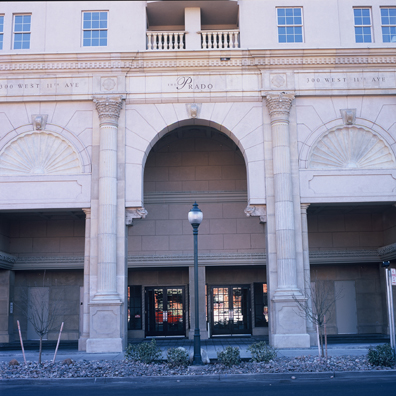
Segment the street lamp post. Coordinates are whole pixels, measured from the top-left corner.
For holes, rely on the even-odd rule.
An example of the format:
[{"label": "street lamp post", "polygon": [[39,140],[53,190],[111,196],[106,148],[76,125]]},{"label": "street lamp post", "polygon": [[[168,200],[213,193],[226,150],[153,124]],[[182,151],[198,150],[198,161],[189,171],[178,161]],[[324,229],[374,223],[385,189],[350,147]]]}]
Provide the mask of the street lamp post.
[{"label": "street lamp post", "polygon": [[198,281],[198,228],[203,219],[203,215],[202,211],[198,208],[198,204],[195,202],[192,209],[188,212],[188,219],[193,228],[194,242],[194,287],[195,309],[195,321],[194,344],[194,352],[193,365],[202,365],[201,350],[200,340],[199,317],[199,304]]}]

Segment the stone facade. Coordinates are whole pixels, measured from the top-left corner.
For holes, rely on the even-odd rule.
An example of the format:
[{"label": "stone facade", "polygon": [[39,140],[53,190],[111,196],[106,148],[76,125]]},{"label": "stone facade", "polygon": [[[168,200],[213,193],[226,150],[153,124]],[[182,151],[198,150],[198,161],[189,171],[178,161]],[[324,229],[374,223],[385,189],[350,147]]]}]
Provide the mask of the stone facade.
[{"label": "stone facade", "polygon": [[[355,43],[353,10],[362,6],[352,1],[327,1],[326,19],[317,1],[306,0],[298,7],[288,0],[279,5],[277,1],[226,0],[215,2],[159,1],[112,2],[91,10],[91,3],[5,2],[3,8],[4,29],[0,65],[0,343],[18,339],[16,321],[21,322],[23,338],[35,338],[20,307],[23,295],[32,295],[37,288],[46,288],[49,303],[61,295],[65,304],[55,323],[66,322],[62,338],[78,341],[79,349],[89,352],[122,352],[129,338],[178,335],[193,338],[195,324],[193,237],[187,214],[195,200],[205,215],[199,230],[199,254],[198,283],[200,331],[203,338],[224,335],[269,335],[270,343],[278,348],[307,347],[316,342],[313,325],[298,314],[298,303],[311,304],[309,293],[314,282],[325,281],[336,301],[328,324],[330,334],[388,333],[384,275],[380,262],[395,259],[396,215],[395,201],[396,177],[396,83],[394,41],[382,42],[381,12],[395,9],[375,0],[363,8],[370,10],[373,43]],[[279,8],[300,9],[304,31],[302,42],[279,43],[277,13]],[[81,36],[97,28],[81,27],[82,18],[96,18],[95,13],[107,19],[101,28],[107,38],[101,45],[87,45]],[[16,49],[12,30],[16,15],[30,15],[29,49]],[[55,328],[47,339],[57,338]],[[63,15],[75,15],[67,23]]]}]

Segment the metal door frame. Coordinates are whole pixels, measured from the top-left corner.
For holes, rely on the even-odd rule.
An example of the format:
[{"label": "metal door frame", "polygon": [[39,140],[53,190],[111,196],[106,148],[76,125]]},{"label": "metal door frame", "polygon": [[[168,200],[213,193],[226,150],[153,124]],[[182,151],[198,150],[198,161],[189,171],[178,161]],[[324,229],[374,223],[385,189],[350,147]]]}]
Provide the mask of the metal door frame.
[{"label": "metal door frame", "polygon": [[[172,336],[185,336],[186,332],[186,303],[185,286],[147,286],[144,288],[145,298],[145,336],[161,337]],[[163,303],[165,307],[167,304],[167,289],[182,289],[182,301],[183,307],[182,311],[183,317],[183,329],[179,332],[169,332],[167,322],[163,321],[164,325],[163,331],[149,331],[149,324],[148,326],[149,315],[153,315],[155,321],[155,314],[149,312],[149,298],[146,291],[150,290],[154,291],[154,289],[163,289]],[[163,310],[163,312],[167,312],[167,310]],[[166,314],[166,318],[168,317]]]},{"label": "metal door frame", "polygon": [[[211,336],[216,336],[227,335],[236,336],[241,335],[252,334],[252,324],[251,317],[252,319],[251,306],[251,284],[233,284],[219,285],[208,285],[210,290],[208,302],[209,311],[210,331]],[[233,309],[233,300],[232,298],[233,294],[232,289],[238,287],[247,288],[247,310],[246,321],[247,327],[246,331],[234,331],[234,324],[229,325],[229,332],[217,332],[214,328],[214,310],[213,303],[214,305],[213,296],[213,288],[228,288],[229,301],[232,305],[232,311]]]}]

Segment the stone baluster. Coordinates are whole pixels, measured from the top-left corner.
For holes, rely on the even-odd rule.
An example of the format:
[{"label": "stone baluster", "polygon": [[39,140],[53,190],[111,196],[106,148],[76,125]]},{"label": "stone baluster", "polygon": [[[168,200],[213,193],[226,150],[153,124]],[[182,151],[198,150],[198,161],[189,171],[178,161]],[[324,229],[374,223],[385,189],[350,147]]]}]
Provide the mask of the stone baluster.
[{"label": "stone baluster", "polygon": [[157,50],[158,48],[158,41],[159,41],[158,37],[158,33],[153,33],[153,50]]},{"label": "stone baluster", "polygon": [[118,120],[122,106],[122,99],[119,95],[118,97],[99,97],[94,99],[99,116],[100,122],[99,174],[99,183],[98,238],[98,279],[97,292],[94,298],[95,301],[106,300],[120,300],[116,287],[117,231],[117,145]]},{"label": "stone baluster", "polygon": [[207,49],[207,45],[206,40],[207,33],[205,32],[200,33],[202,34],[202,49]]},{"label": "stone baluster", "polygon": [[152,33],[148,32],[147,33],[147,48],[148,50],[152,50],[153,49],[152,46]]},{"label": "stone baluster", "polygon": [[271,119],[271,124],[273,147],[274,196],[275,200],[275,227],[277,255],[278,283],[275,294],[283,294],[289,296],[298,292],[297,283],[296,258],[295,232],[292,177],[290,147],[289,124],[289,114],[292,102],[294,98],[294,94],[282,94],[269,94],[266,98],[267,106]]}]

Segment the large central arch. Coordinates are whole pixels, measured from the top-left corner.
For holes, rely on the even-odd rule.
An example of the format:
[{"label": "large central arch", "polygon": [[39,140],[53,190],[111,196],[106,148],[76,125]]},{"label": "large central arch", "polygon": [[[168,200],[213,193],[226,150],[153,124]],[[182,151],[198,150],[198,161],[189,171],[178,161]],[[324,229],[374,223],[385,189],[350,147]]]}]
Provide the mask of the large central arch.
[{"label": "large central arch", "polygon": [[265,177],[263,139],[263,124],[262,103],[204,103],[199,105],[199,117],[195,118],[189,114],[188,107],[184,104],[131,105],[126,107],[126,207],[140,207],[144,206],[143,193],[143,179],[144,167],[148,154],[158,140],[175,129],[185,126],[205,126],[213,128],[225,134],[234,142],[241,152],[245,160],[247,175],[247,185],[248,205],[265,204]]}]

